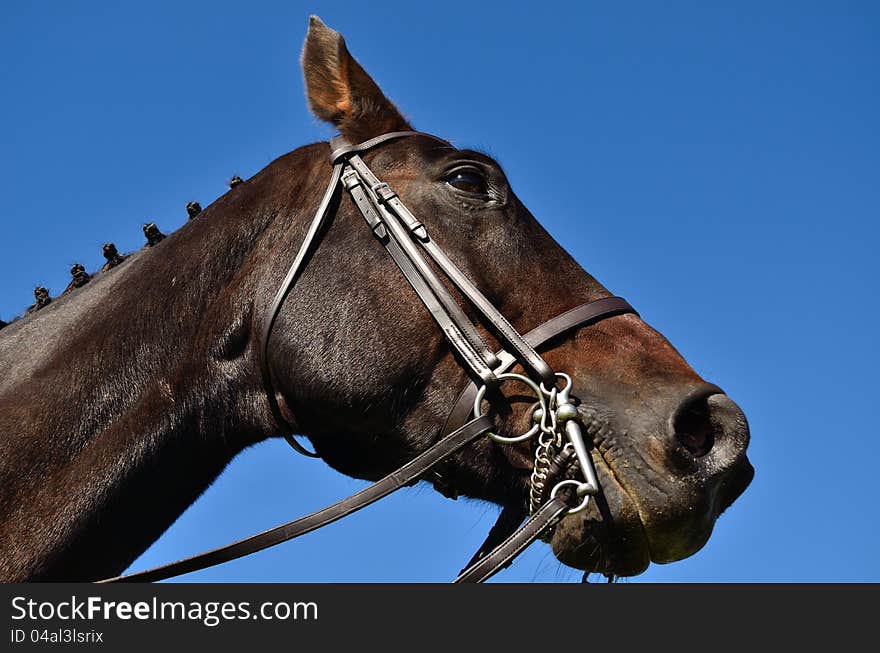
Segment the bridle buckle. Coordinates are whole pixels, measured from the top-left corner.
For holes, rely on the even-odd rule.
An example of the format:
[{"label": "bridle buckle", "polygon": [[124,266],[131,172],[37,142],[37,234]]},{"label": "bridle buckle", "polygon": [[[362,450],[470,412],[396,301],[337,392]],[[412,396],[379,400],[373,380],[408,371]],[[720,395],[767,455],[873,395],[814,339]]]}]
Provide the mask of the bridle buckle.
[{"label": "bridle buckle", "polygon": [[391,200],[392,198],[397,197],[397,193],[384,181],[381,181],[371,186],[372,191],[380,203],[384,204]]}]

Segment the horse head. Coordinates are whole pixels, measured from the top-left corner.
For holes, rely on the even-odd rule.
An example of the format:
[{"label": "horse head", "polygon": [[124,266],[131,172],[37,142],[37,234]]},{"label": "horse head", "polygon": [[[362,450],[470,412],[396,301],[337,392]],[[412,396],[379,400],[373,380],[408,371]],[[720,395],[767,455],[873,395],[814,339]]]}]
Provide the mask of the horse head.
[{"label": "horse head", "polygon": [[[552,368],[570,375],[578,416],[587,434],[601,487],[600,495],[583,513],[564,518],[552,537],[553,552],[566,565],[616,575],[637,574],[651,562],[668,562],[690,556],[707,541],[717,517],[746,487],[754,474],[745,453],[750,434],[743,412],[719,387],[703,380],[662,335],[635,314],[621,314],[555,338],[541,353]],[[299,432],[308,434],[319,455],[333,467],[350,475],[374,480],[432,443],[468,377],[447,342],[388,255],[365,227],[352,199],[343,196],[335,207],[335,220],[279,313],[269,358],[282,407]],[[377,177],[389,184],[454,263],[522,333],[578,305],[611,295],[543,229],[513,192],[499,163],[481,152],[453,147],[428,137],[414,136],[387,143],[363,156]],[[343,37],[312,17],[302,59],[309,104],[315,115],[335,126],[349,142],[413,128],[348,51]],[[534,443],[500,444],[487,438],[467,448],[444,467],[444,480],[457,493],[508,505],[527,501],[535,458]],[[490,403],[499,431],[518,433],[529,428],[535,406],[512,385]],[[302,224],[293,224],[278,240],[276,261],[302,238]],[[264,312],[279,279],[273,275],[260,290]],[[329,164],[312,175],[314,188],[324,186]],[[480,335],[494,344],[493,334],[485,329]]]}]

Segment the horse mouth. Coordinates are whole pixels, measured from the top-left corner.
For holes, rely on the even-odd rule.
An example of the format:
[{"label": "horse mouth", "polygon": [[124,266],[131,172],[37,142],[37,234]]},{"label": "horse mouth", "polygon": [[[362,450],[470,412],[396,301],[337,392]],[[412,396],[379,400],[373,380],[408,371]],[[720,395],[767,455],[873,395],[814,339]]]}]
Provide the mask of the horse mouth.
[{"label": "horse mouth", "polygon": [[[739,497],[752,480],[755,471],[745,456],[740,457],[723,473],[700,488],[698,501],[675,501],[670,497],[675,493],[663,494],[664,499],[661,503],[645,501],[646,488],[652,487],[635,474],[633,468],[638,466],[620,457],[612,458],[599,447],[594,447],[591,452],[601,489],[584,512],[564,517],[557,526],[550,541],[554,554],[563,564],[589,572],[618,577],[638,575],[646,570],[651,562],[666,563],[684,559],[697,552],[709,539],[717,517]],[[670,516],[658,520],[663,513]]]}]

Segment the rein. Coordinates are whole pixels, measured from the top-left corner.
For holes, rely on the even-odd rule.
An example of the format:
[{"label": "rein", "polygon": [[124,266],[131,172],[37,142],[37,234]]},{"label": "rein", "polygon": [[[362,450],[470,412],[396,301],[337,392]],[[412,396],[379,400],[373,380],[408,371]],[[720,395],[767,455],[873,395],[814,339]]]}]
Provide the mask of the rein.
[{"label": "rein", "polygon": [[[373,234],[386,249],[450,343],[473,382],[463,389],[440,432],[444,437],[397,470],[347,498],[301,518],[219,548],[152,569],[99,581],[103,583],[158,581],[219,564],[268,548],[325,526],[433,473],[434,485],[443,492],[444,480],[436,470],[446,459],[484,435],[503,445],[538,439],[527,508],[506,506],[483,545],[453,582],[482,582],[507,566],[533,541],[548,536],[561,517],[583,511],[600,488],[589,452],[583,440],[577,409],[571,401],[572,378],[553,370],[535,350],[560,335],[612,316],[637,312],[621,297],[607,297],[584,304],[553,318],[522,336],[431,239],[426,228],[408,209],[388,184],[379,180],[359,155],[390,140],[419,135],[450,145],[447,141],[422,132],[404,131],[384,134],[354,146],[338,136],[330,141],[332,176],[304,239],[262,323],[258,337],[261,376],[270,409],[288,443],[302,455],[318,457],[295,440],[293,429],[279,407],[269,364],[270,337],[279,312],[332,218],[330,207],[341,185],[346,189]],[[526,385],[535,395],[539,407],[534,414],[530,430],[512,437],[493,432],[494,424],[480,408],[488,392],[511,380]],[[506,348],[494,353],[429,264],[422,251],[480,314],[486,325]],[[572,464],[579,468],[582,480],[557,480]],[[526,374],[508,372],[518,362]]]}]

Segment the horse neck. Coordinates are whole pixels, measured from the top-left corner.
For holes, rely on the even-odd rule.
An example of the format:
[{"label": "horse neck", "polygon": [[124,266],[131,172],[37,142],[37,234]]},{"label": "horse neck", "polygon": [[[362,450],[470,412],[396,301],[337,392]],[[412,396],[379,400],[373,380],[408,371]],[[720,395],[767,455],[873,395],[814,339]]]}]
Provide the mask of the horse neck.
[{"label": "horse neck", "polygon": [[4,329],[0,342],[0,547],[0,579],[92,579],[121,572],[185,510],[242,448],[271,435],[273,426],[266,412],[253,351],[253,300],[262,275],[260,244],[279,228],[274,217],[294,210],[287,204],[295,191],[294,173],[315,157],[300,150],[283,157],[203,211],[196,219],[155,246],[134,254],[119,267],[96,276],[90,284]]}]

